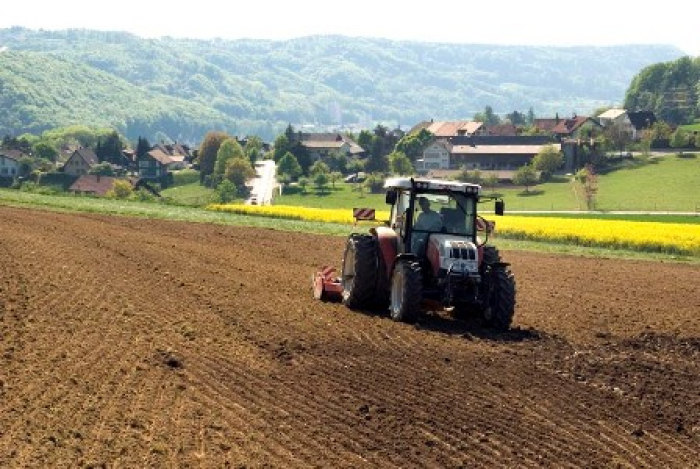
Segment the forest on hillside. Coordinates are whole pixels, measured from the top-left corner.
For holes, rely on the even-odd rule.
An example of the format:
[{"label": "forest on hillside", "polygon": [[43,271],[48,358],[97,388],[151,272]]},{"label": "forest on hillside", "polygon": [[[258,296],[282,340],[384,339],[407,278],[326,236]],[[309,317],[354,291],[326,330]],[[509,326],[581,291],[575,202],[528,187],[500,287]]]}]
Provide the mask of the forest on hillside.
[{"label": "forest on hillside", "polygon": [[309,124],[373,128],[377,123],[407,127],[427,119],[469,119],[489,105],[499,114],[532,109],[538,116],[586,114],[597,108],[621,102],[633,77],[647,66],[681,57],[683,52],[670,46],[546,47],[439,44],[330,36],[314,36],[285,41],[233,40],[144,39],[124,32],[101,32],[85,30],[37,31],[16,27],[0,31],[0,133],[14,135],[74,124],[109,125],[133,140],[141,134],[153,139],[162,134],[174,140],[198,142],[207,130],[218,129],[239,135],[252,134],[271,140],[290,123],[300,127]]}]

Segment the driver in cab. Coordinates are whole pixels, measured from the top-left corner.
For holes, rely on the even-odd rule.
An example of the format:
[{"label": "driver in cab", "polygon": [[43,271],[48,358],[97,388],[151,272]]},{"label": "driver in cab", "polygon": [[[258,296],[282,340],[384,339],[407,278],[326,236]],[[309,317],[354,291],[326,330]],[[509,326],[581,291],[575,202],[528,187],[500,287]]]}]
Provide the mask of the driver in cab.
[{"label": "driver in cab", "polygon": [[420,256],[425,255],[426,241],[429,235],[427,232],[439,232],[443,227],[441,215],[437,212],[431,209],[429,200],[424,197],[418,197],[418,203],[421,210],[412,228],[416,231],[412,236],[412,252]]},{"label": "driver in cab", "polygon": [[432,210],[430,202],[426,197],[419,197],[418,201],[421,211],[414,225],[414,230],[431,231],[440,231],[443,225],[441,216],[437,211]]}]

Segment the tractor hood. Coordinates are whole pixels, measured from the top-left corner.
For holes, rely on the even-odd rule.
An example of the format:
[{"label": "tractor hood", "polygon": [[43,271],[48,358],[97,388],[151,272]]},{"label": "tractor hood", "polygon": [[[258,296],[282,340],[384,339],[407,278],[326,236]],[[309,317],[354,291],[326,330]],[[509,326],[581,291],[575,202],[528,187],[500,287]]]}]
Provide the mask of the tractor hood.
[{"label": "tractor hood", "polygon": [[474,275],[478,274],[478,267],[479,263],[478,254],[478,250],[475,244],[469,240],[459,236],[444,234],[432,234],[430,238],[429,244],[427,248],[427,256],[436,275],[442,272],[447,272]]}]

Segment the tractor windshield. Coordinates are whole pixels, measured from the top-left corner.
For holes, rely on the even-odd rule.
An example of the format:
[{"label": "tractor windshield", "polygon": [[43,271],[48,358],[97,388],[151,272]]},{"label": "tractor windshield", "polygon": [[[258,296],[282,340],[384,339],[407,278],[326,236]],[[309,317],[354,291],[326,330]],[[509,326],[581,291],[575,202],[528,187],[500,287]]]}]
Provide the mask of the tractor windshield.
[{"label": "tractor windshield", "polygon": [[417,232],[438,232],[463,236],[471,236],[474,232],[475,199],[463,193],[450,191],[446,193],[429,193],[417,194],[415,206],[413,230]]}]

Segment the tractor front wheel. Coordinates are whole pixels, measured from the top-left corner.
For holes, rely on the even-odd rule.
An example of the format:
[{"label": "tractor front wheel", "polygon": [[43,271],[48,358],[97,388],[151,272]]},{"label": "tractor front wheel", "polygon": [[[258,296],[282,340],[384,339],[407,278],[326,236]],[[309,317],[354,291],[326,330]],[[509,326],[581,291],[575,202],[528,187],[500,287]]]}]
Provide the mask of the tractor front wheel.
[{"label": "tractor front wheel", "polygon": [[390,315],[393,320],[401,322],[414,322],[418,316],[422,299],[422,288],[421,273],[419,263],[413,260],[407,259],[399,259],[396,263],[391,281],[390,306]]},{"label": "tractor front wheel", "polygon": [[360,309],[370,307],[373,300],[377,283],[378,259],[376,238],[367,234],[353,234],[348,238],[344,255],[342,269],[342,301],[344,305],[352,309]]}]

